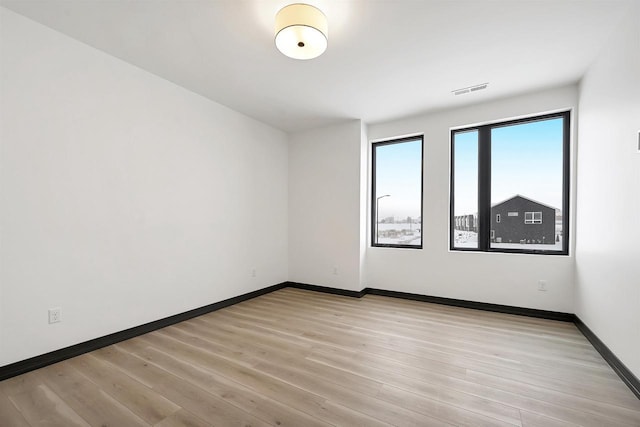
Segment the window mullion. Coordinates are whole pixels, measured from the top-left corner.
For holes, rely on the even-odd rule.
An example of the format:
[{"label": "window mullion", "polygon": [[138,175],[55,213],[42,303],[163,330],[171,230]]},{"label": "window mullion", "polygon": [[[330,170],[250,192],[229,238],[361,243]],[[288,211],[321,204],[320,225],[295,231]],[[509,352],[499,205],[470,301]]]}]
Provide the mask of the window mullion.
[{"label": "window mullion", "polygon": [[478,141],[478,220],[479,224],[478,233],[478,249],[485,252],[489,249],[491,222],[491,130],[489,126],[484,126],[479,128]]}]

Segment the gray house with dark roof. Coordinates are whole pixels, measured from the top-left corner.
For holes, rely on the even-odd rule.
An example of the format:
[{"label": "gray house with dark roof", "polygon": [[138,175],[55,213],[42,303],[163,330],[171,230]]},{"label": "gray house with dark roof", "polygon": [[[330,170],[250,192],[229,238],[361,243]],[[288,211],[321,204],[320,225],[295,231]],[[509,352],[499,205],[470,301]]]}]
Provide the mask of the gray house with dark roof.
[{"label": "gray house with dark roof", "polygon": [[491,213],[491,243],[517,243],[554,244],[556,239],[555,228],[556,209],[549,206],[519,195],[518,195],[492,206]]}]

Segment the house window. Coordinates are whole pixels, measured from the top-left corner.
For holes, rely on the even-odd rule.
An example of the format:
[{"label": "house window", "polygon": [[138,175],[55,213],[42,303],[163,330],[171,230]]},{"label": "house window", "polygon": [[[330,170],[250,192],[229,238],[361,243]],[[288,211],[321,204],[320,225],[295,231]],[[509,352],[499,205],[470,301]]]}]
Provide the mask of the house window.
[{"label": "house window", "polygon": [[381,247],[410,248],[422,248],[422,222],[423,150],[423,136],[418,136],[373,143],[372,148],[372,221],[371,238],[372,246]]},{"label": "house window", "polygon": [[525,212],[525,221],[524,219],[525,224],[542,224],[542,212]]},{"label": "house window", "polygon": [[[462,250],[568,255],[569,161],[570,112],[562,112],[521,119],[451,130],[450,250]],[[459,227],[458,219],[477,217],[472,227]],[[524,212],[524,220],[518,220],[519,212]],[[507,216],[501,221],[505,211]]]}]

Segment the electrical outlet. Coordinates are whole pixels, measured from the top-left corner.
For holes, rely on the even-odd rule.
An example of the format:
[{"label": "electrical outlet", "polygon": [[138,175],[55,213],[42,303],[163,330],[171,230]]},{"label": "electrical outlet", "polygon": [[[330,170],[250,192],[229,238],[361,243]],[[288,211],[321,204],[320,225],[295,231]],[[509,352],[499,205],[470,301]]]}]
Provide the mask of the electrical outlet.
[{"label": "electrical outlet", "polygon": [[546,292],[547,290],[547,281],[545,280],[539,280],[538,283],[538,290],[541,291]]},{"label": "electrical outlet", "polygon": [[61,322],[61,310],[58,306],[58,308],[52,308],[48,310],[48,322],[49,324]]},{"label": "electrical outlet", "polygon": [[338,275],[338,268],[334,266],[333,269],[333,275]]},{"label": "electrical outlet", "polygon": [[256,277],[257,275],[257,271],[254,267],[254,269],[252,269],[251,274],[252,277]]}]

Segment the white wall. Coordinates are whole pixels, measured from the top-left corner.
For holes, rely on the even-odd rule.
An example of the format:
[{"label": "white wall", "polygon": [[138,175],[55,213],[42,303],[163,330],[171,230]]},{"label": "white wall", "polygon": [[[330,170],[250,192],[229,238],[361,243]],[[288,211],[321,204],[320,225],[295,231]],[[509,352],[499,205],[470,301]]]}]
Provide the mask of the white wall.
[{"label": "white wall", "polygon": [[[0,366],[255,290],[287,280],[287,135],[0,7],[1,30],[0,127],[1,148],[0,248]],[[62,308],[62,323],[47,325],[47,308]]]},{"label": "white wall", "polygon": [[293,134],[290,138],[289,157],[289,280],[299,282],[359,291],[362,287],[361,255],[365,248],[361,243],[361,223],[366,210],[362,205],[364,200],[361,196],[361,167],[361,150],[364,145],[361,138],[363,128],[359,119],[342,124]]},{"label": "white wall", "polygon": [[580,86],[580,117],[579,132],[576,258],[576,313],[587,326],[640,378],[640,229],[637,224],[640,219],[640,153],[638,149],[638,134],[640,127],[640,4],[636,2],[624,22],[589,69]]},{"label": "white wall", "polygon": [[371,146],[368,139],[368,126],[363,122],[361,122],[360,137],[360,229],[359,246],[360,260],[360,275],[359,290],[365,288],[367,280],[366,271],[366,262],[367,248],[370,243],[368,229],[370,223],[368,220],[369,216],[368,203],[371,197],[370,179],[368,165]]},{"label": "white wall", "polygon": [[[397,291],[563,312],[573,312],[574,260],[572,256],[557,256],[456,252],[449,251],[449,224],[450,128],[555,110],[576,108],[577,103],[577,86],[565,87],[452,110],[418,116],[369,126],[369,139],[374,140],[424,132],[424,175],[423,250],[368,247],[367,252],[367,286]],[[548,280],[548,292],[537,291],[537,282],[541,279]]]}]

